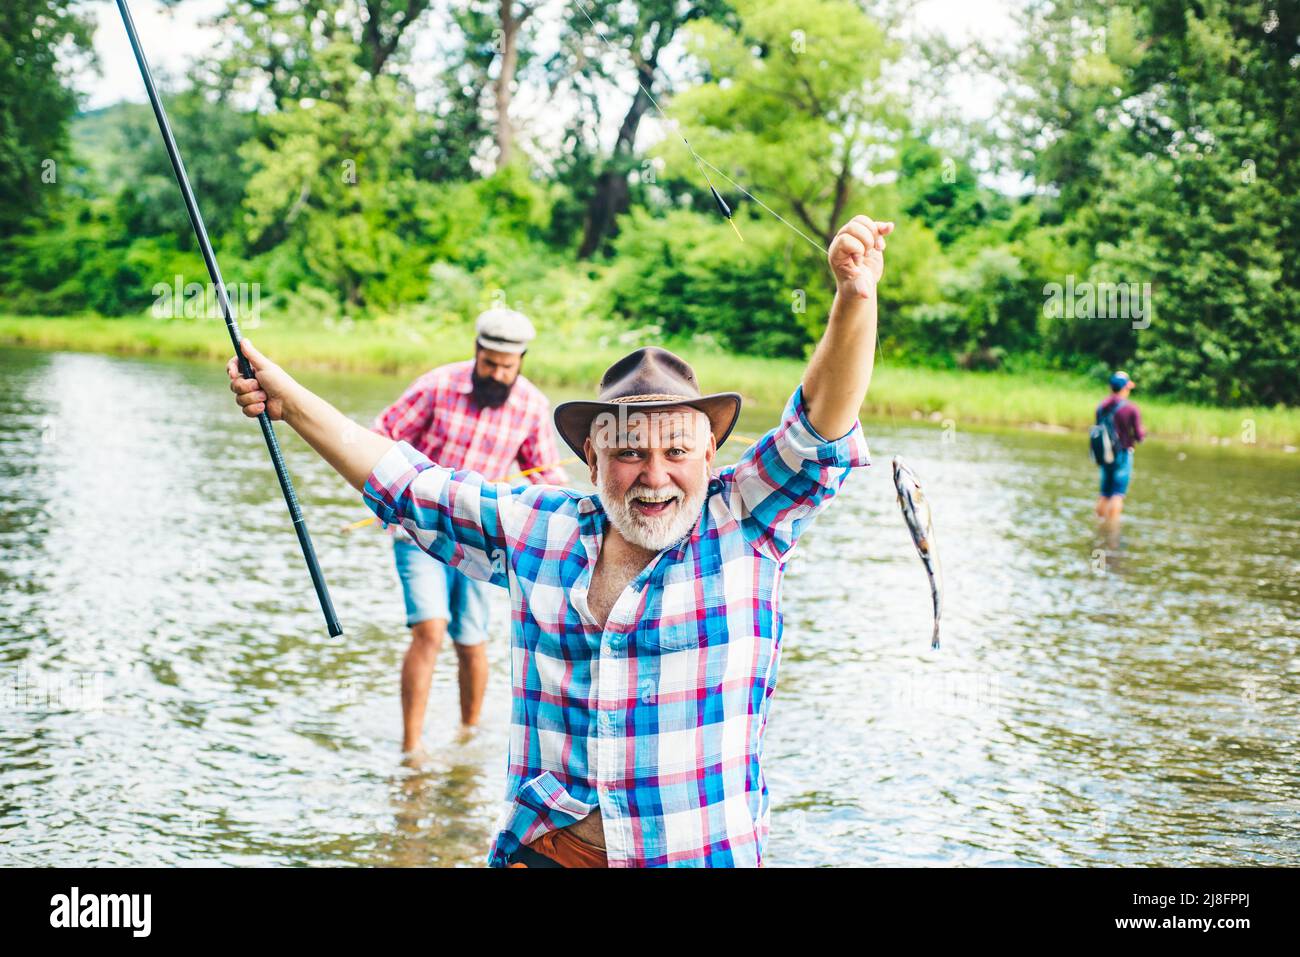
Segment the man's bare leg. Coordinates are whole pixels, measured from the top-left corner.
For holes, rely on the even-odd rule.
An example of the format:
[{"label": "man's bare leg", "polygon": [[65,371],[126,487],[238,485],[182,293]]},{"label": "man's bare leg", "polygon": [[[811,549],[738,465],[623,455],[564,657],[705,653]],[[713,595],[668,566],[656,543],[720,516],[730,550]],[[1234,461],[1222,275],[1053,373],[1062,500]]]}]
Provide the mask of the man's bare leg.
[{"label": "man's bare leg", "polygon": [[458,660],[458,675],[462,724],[466,726],[476,725],[480,716],[488,675],[488,665],[485,642],[475,645],[463,646],[459,644],[454,645]]},{"label": "man's bare leg", "polygon": [[418,623],[411,628],[412,640],[404,659],[401,678],[401,696],[403,715],[403,752],[412,753],[419,749],[433,671],[447,628],[447,619],[429,619]]},{"label": "man's bare leg", "polygon": [[1108,517],[1110,521],[1117,522],[1120,520],[1124,504],[1124,495],[1115,495],[1110,498],[1109,502]]}]

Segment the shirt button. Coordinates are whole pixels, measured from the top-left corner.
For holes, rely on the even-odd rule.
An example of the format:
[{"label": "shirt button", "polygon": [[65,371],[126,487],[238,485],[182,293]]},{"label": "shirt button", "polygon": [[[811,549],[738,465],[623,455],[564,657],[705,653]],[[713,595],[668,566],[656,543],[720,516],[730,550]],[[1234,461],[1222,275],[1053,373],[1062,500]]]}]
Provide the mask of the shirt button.
[{"label": "shirt button", "polygon": [[625,640],[623,635],[620,633],[616,633],[610,637],[610,641],[609,642],[611,647],[617,650],[623,648]]}]

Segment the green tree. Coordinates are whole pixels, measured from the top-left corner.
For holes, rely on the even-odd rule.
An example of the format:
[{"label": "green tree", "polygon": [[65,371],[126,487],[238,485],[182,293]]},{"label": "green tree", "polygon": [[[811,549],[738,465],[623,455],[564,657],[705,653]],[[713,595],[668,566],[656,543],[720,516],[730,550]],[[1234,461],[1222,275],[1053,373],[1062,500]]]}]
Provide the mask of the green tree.
[{"label": "green tree", "polygon": [[1148,385],[1208,401],[1274,403],[1300,401],[1300,383],[1292,373],[1300,346],[1300,264],[1300,203],[1290,186],[1300,174],[1300,71],[1296,70],[1300,11],[1294,4],[1208,0],[1192,5],[1165,0],[1123,6],[1072,0],[1031,5],[1029,19],[1035,42],[1015,65],[1021,92],[1014,124],[1022,167],[1051,192],[1043,206],[1088,255],[1087,279],[1096,282],[1151,284],[1154,314],[1147,328],[1135,328],[1126,318],[1096,319],[1106,331],[1058,337],[1078,343],[1087,340],[1111,361],[1133,362]]},{"label": "green tree", "polygon": [[[795,274],[830,288],[823,249],[846,220],[863,209],[868,190],[867,179],[877,177],[894,167],[896,146],[906,122],[897,99],[882,87],[882,69],[898,54],[880,26],[847,0],[806,0],[793,9],[750,0],[735,2],[736,28],[706,19],[687,27],[687,44],[706,81],[675,96],[668,110],[707,164],[707,175],[735,207],[742,232],[753,228],[744,213],[748,204],[728,181],[734,180],[787,221],[784,256],[796,264]],[[656,149],[666,162],[668,187],[685,185],[694,206],[716,215],[702,173],[678,136],[667,136]],[[801,317],[809,336],[818,336],[826,311],[810,307]],[[768,212],[755,210],[756,217],[769,218]]]},{"label": "green tree", "polygon": [[271,102],[277,106],[305,98],[326,99],[343,92],[331,85],[338,79],[319,56],[335,42],[347,43],[356,66],[371,77],[398,73],[403,61],[403,42],[431,6],[431,0],[232,0],[218,21],[227,42],[210,65],[226,88],[239,81],[252,90],[264,83]]},{"label": "green tree", "polygon": [[[238,224],[247,179],[237,151],[256,134],[256,116],[239,110],[205,86],[192,85],[179,94],[165,97],[166,109],[207,229],[225,254],[230,243],[239,241]],[[174,174],[151,109],[146,104],[120,104],[109,111],[114,126],[100,148],[106,151],[100,160],[103,189],[114,191],[123,225],[132,236],[168,236],[182,249],[198,248]],[[211,135],[213,130],[221,130],[220,137]]]},{"label": "green tree", "polygon": [[56,193],[59,182],[58,165],[67,158],[67,124],[76,108],[77,98],[69,84],[71,73],[93,64],[90,22],[77,10],[75,0],[7,0],[0,8],[0,113],[0,167],[5,171],[0,180],[0,235],[16,230],[24,218],[41,213]]},{"label": "green tree", "polygon": [[[899,53],[878,25],[847,0],[806,0],[793,10],[753,0],[735,3],[739,24],[734,31],[712,21],[697,22],[688,29],[688,51],[702,63],[706,81],[674,97],[671,111],[695,149],[826,247],[847,218],[868,179],[894,168],[896,145],[906,121],[899,102],[880,83],[883,68]],[[701,177],[680,139],[672,136],[661,143],[670,170],[697,183]],[[724,179],[718,187],[735,197]]]},{"label": "green tree", "polygon": [[[629,209],[634,199],[629,178],[644,167],[635,150],[642,119],[653,110],[653,102],[669,95],[661,64],[685,25],[707,17],[724,18],[730,7],[722,0],[647,0],[630,6],[614,0],[584,0],[579,4],[568,4],[561,49],[546,65],[553,89],[569,87],[583,99],[586,108],[579,116],[572,132],[578,153],[589,159],[572,170],[590,179],[578,256],[584,259],[594,256],[617,231],[616,218]],[[610,155],[600,160],[592,141],[601,116],[602,92],[615,89],[631,97],[621,119]]]},{"label": "green tree", "polygon": [[690,210],[675,210],[658,219],[642,208],[634,208],[615,242],[616,255],[610,280],[611,306],[616,313],[640,327],[658,326],[665,335],[681,339],[705,334],[730,351],[766,355],[803,356],[810,339],[806,330],[808,313],[826,313],[831,299],[822,285],[804,289],[795,263],[783,252],[787,242],[781,226],[775,223],[753,223],[745,243],[737,243],[729,228]]},{"label": "green tree", "polygon": [[1010,214],[1010,205],[1006,198],[992,190],[981,186],[970,154],[948,156],[922,136],[911,136],[902,143],[899,152],[898,187],[903,211],[910,221],[920,220],[933,230],[940,243],[948,247],[962,236],[993,218],[1006,219]]},{"label": "green tree", "polygon": [[330,99],[302,99],[267,117],[267,137],[247,143],[241,151],[251,173],[244,202],[244,233],[251,252],[264,252],[278,245],[276,261],[284,266],[270,280],[276,291],[305,279],[330,291],[350,307],[389,304],[423,296],[426,253],[400,235],[403,221],[409,221],[417,188],[412,176],[393,162],[407,150],[415,125],[414,98],[391,77],[368,78],[356,64],[357,50],[350,41],[336,40],[314,57],[321,82],[335,93]]}]

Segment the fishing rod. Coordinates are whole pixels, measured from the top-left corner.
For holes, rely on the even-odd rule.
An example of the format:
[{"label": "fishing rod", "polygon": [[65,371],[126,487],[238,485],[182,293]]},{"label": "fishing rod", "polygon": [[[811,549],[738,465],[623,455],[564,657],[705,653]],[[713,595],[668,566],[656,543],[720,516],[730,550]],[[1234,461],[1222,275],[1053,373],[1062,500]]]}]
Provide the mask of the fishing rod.
[{"label": "fishing rod", "polygon": [[[254,378],[254,373],[241,348],[241,334],[230,304],[221,272],[168,120],[145,57],[126,0],[115,0],[118,7],[194,231],[217,296],[243,377]],[[258,419],[283,494],[330,634],[334,638],[342,633],[299,503],[285,465],[269,414],[264,411]]]}]

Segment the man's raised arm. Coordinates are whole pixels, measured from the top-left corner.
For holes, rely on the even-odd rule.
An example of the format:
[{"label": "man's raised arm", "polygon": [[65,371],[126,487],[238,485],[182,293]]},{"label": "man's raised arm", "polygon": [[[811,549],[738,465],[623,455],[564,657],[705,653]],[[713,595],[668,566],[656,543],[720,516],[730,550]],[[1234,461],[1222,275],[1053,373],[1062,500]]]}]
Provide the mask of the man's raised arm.
[{"label": "man's raised arm", "polygon": [[391,439],[377,434],[356,423],[298,383],[281,368],[256,350],[248,339],[242,341],[243,353],[253,368],[254,378],[244,378],[239,370],[237,358],[232,358],[226,367],[232,383],[230,387],[246,416],[255,418],[266,410],[272,420],[284,420],[357,490],[363,489],[369,476],[384,454],[395,444]]},{"label": "man's raised arm", "polygon": [[883,273],[885,237],[895,229],[893,222],[876,222],[863,215],[856,216],[837,233],[828,251],[828,262],[836,280],[837,290],[825,332],[816,349],[803,378],[803,393],[809,422],[823,438],[832,440],[842,437],[853,428],[869,386],[873,367],[877,328],[877,285]]}]

